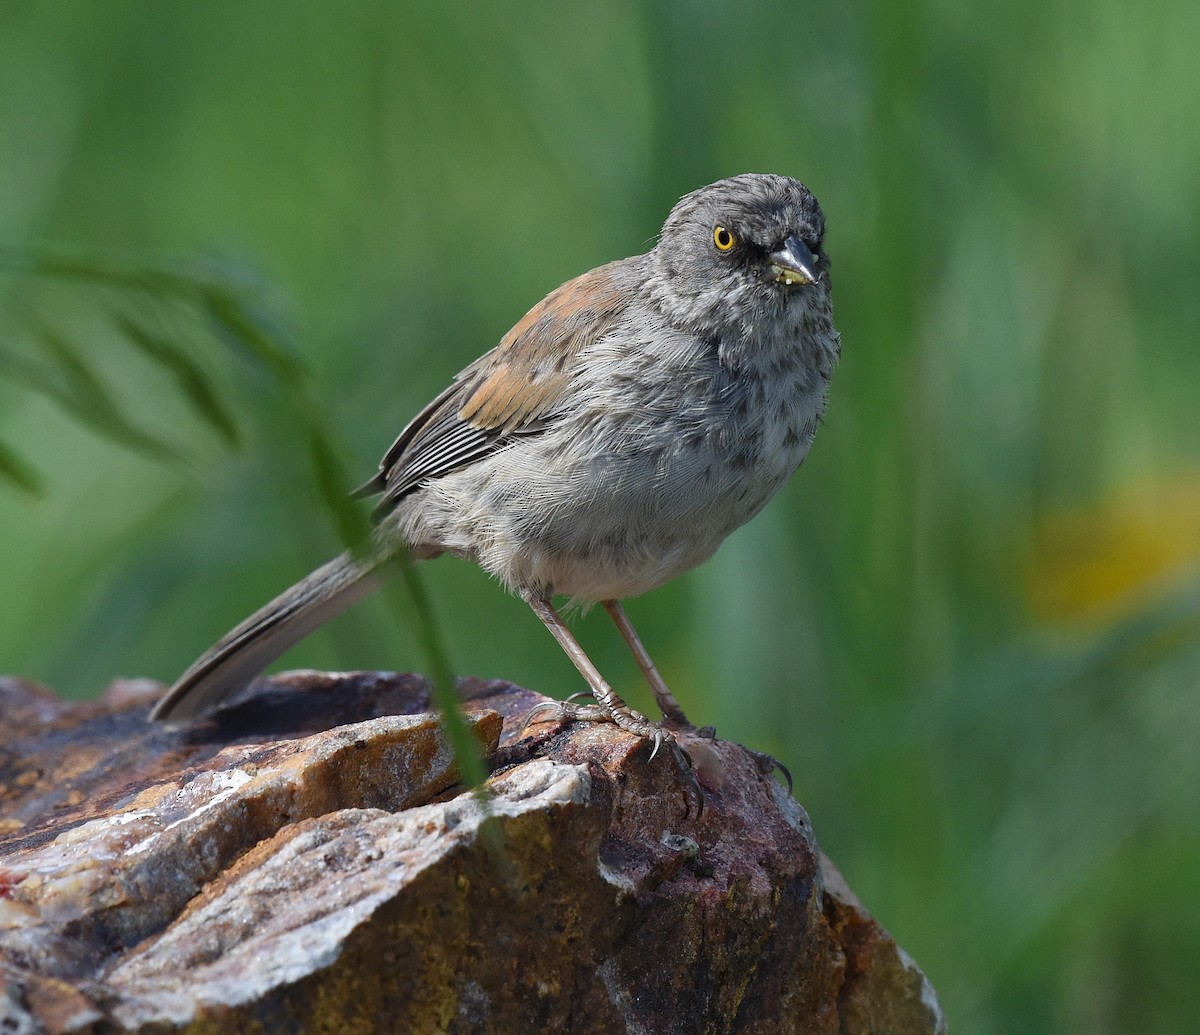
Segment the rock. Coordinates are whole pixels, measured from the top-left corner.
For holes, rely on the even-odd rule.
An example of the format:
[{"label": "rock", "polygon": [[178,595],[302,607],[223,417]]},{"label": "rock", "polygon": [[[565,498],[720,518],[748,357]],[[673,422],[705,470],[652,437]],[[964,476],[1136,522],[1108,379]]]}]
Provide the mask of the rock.
[{"label": "rock", "polygon": [[463,680],[464,713],[492,765],[486,795],[463,790],[422,679],[412,675],[303,673],[259,680],[255,695],[179,732],[147,724],[144,715],[162,687],[139,680],[114,685],[98,703],[70,704],[27,682],[0,679],[0,1024],[4,1032],[581,1032],[928,1033],[946,1030],[935,994],[915,964],[868,915],[819,851],[807,816],[757,756],[729,742],[696,739],[688,745],[704,787],[702,811],[669,750],[650,760],[649,746],[608,725],[520,724],[542,697],[504,683]]}]

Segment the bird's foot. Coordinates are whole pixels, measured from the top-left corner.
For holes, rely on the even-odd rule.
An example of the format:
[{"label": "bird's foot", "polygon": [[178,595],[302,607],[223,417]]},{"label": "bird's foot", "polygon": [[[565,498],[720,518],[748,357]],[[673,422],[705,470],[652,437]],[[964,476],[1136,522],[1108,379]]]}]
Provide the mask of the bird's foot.
[{"label": "bird's foot", "polygon": [[778,772],[785,782],[789,795],[793,794],[793,780],[790,771],[781,761],[769,754],[748,748],[743,749],[756,761],[764,775],[770,776],[773,772]]},{"label": "bird's foot", "polygon": [[[591,693],[583,692],[572,695],[564,701],[546,701],[534,706],[526,716],[518,734],[522,734],[534,721],[585,722],[612,722],[620,728],[637,736],[652,741],[654,745],[650,756],[652,760],[664,744],[676,744],[674,734],[662,724],[653,721],[641,713],[621,703],[606,703],[596,700]],[[586,704],[575,703],[582,698],[591,698],[594,703]],[[543,716],[538,715],[543,712],[549,713]]]},{"label": "bird's foot", "polygon": [[[789,794],[793,793],[793,780],[790,772],[784,764],[772,755],[742,746],[743,750],[755,761],[764,775],[770,775],[776,771],[781,776],[786,784]],[[692,733],[697,740],[710,743],[715,743],[717,739],[715,726],[708,725],[698,728],[693,728]],[[696,755],[695,739],[693,741],[694,748],[692,754]]]},{"label": "bird's foot", "polygon": [[[688,798],[696,802],[696,817],[703,811],[704,797],[689,753],[678,741],[674,732],[662,723],[655,722],[636,710],[619,701],[606,703],[585,692],[580,692],[563,701],[546,701],[533,707],[526,716],[519,731],[519,737],[534,721],[583,722],[610,722],[630,733],[653,744],[649,760],[653,760],[663,746],[669,750],[683,778]],[[591,698],[595,703],[587,704],[575,703],[581,698]]]}]

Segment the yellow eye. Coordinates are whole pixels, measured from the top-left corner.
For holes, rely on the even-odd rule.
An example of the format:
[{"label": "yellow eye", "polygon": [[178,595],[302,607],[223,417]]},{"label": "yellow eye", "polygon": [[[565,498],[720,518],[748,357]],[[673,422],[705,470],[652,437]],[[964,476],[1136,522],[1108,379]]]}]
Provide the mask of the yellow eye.
[{"label": "yellow eye", "polygon": [[717,225],[714,229],[713,237],[714,243],[717,249],[722,252],[728,252],[734,248],[737,243],[737,238],[732,232],[723,226]]}]

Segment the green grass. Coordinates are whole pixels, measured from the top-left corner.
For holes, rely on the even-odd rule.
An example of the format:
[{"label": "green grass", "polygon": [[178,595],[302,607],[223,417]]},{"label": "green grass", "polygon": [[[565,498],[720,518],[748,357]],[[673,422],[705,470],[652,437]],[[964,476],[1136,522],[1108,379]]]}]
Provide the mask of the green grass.
[{"label": "green grass", "polygon": [[[1040,5],[611,3],[440,8],[404,3],[14,5],[0,19],[0,585],[0,667],[88,697],[118,674],[172,678],[228,626],[351,539],[355,512],[339,509],[340,487],[367,478],[391,438],[418,408],[550,288],[595,264],[643,249],[680,193],[735,171],[781,171],[806,180],[824,204],[844,353],[827,420],[798,478],[706,567],[628,607],[688,714],[785,761],[823,841],[857,891],[933,978],[957,1031],[1193,1032],[1200,964],[1200,470],[1196,415],[1200,407],[1200,113],[1193,68],[1200,9],[1183,2]],[[579,688],[578,677],[528,610],[470,567],[448,559],[419,570],[455,672],[508,678],[562,696]],[[431,668],[417,611],[372,601],[294,650],[288,666]],[[620,642],[599,614],[576,624],[596,662],[637,704],[649,704]]]}]

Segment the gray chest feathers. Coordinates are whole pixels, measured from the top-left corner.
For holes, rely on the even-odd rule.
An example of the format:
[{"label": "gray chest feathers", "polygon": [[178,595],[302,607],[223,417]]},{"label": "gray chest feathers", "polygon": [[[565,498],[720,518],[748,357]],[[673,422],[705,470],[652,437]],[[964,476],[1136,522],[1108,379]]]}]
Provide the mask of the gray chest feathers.
[{"label": "gray chest feathers", "polygon": [[666,523],[668,535],[693,535],[701,519],[710,533],[721,538],[758,511],[804,460],[824,408],[831,365],[793,337],[786,347],[744,350],[736,356],[724,356],[716,343],[705,349],[681,346],[676,352],[628,350],[613,356],[610,374],[597,382],[605,387],[591,409],[595,423],[588,455],[575,457],[587,471],[586,483],[603,495],[602,506],[620,499],[637,525]]}]

